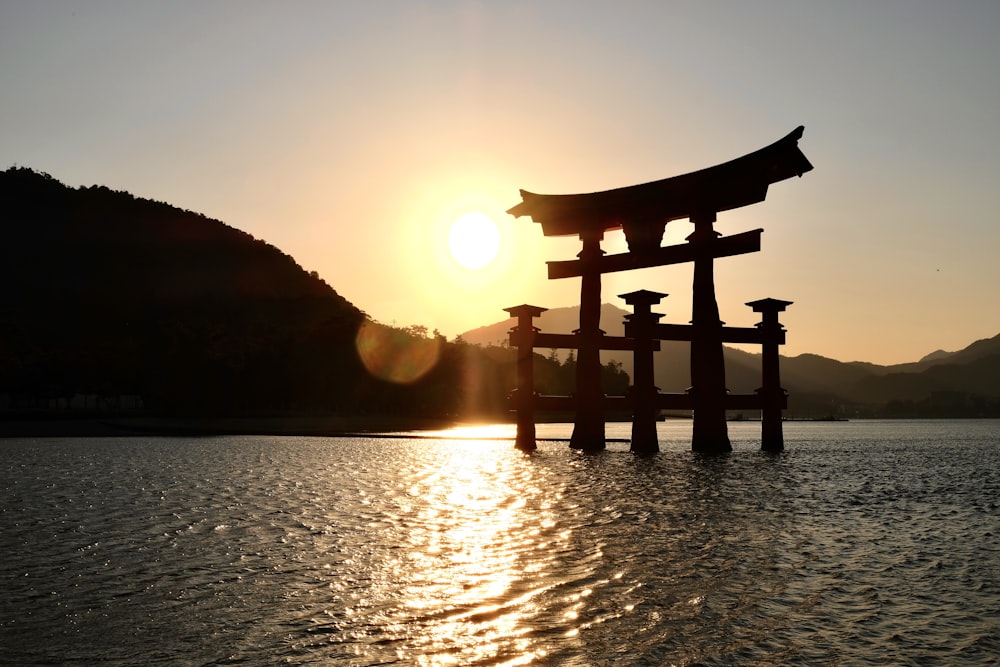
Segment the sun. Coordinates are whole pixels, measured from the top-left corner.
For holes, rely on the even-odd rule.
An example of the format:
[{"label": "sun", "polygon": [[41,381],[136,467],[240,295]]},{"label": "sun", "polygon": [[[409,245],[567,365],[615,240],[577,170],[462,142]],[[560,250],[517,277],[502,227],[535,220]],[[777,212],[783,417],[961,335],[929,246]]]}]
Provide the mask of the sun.
[{"label": "sun", "polygon": [[500,235],[496,223],[486,214],[479,212],[468,212],[458,217],[452,225],[449,233],[448,242],[449,249],[454,260],[463,267],[472,270],[481,269],[489,265],[497,256],[500,246]]}]

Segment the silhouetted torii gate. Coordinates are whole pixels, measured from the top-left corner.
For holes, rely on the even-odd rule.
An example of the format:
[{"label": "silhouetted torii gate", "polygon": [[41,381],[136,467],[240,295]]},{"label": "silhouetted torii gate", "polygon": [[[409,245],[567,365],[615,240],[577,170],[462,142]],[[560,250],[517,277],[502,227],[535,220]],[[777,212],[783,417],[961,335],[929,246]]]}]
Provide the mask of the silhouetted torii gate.
[{"label": "silhouetted torii gate", "polygon": [[[567,195],[542,195],[521,190],[522,201],[507,211],[516,217],[527,215],[541,224],[545,236],[578,235],[583,244],[577,260],[547,262],[549,279],[581,277],[580,325],[574,334],[555,339],[555,334],[540,334],[530,321],[546,309],[526,305],[506,309],[519,323],[511,333],[511,343],[519,348],[519,382],[515,405],[518,412],[517,447],[534,450],[534,411],[541,401],[534,393],[530,362],[534,347],[572,347],[577,349],[576,393],[568,400],[576,414],[570,447],[595,452],[605,448],[605,400],[600,387],[600,349],[631,349],[636,355],[631,402],[633,410],[633,452],[658,451],[654,420],[659,407],[693,409],[692,450],[702,452],[731,452],[725,417],[726,408],[762,408],[762,449],[782,450],[780,412],[786,402],[778,371],[777,345],[784,342],[784,331],[776,317],[790,302],[767,298],[747,304],[763,314],[762,322],[750,329],[726,327],[720,318],[714,287],[714,259],[759,251],[761,229],[723,237],[713,227],[718,213],[764,201],[769,185],[812,170],[812,166],[797,146],[804,130],[801,126],[774,144],[726,163],[663,180],[601,192]],[[647,290],[622,296],[636,309],[626,324],[625,338],[607,337],[600,328],[601,273],[694,262],[692,317],[690,325],[657,324],[659,316],[649,309],[665,295]],[[652,382],[652,343],[661,340],[682,340],[691,342],[691,387],[686,395],[659,394]],[[763,382],[756,394],[741,396],[727,394],[722,342],[761,343],[764,348]],[[660,246],[667,222],[688,217],[696,228],[684,244]],[[623,228],[630,251],[607,257],[599,246],[605,231]]]}]

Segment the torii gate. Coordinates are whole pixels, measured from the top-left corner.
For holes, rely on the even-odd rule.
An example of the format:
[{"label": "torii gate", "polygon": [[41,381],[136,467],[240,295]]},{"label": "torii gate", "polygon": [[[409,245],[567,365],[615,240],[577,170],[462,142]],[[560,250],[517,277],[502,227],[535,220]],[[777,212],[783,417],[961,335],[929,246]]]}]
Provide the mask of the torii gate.
[{"label": "torii gate", "polygon": [[[714,259],[759,251],[761,229],[722,237],[713,228],[718,213],[764,201],[769,185],[812,170],[812,166],[797,146],[805,128],[799,127],[777,142],[734,160],[695,172],[640,185],[587,194],[543,195],[520,190],[522,201],[507,211],[516,217],[527,215],[541,224],[545,236],[578,235],[583,244],[577,260],[547,262],[549,279],[581,277],[580,326],[571,339],[577,352],[576,392],[571,400],[576,413],[570,447],[594,452],[605,448],[605,400],[600,387],[600,349],[634,349],[637,357],[632,400],[634,416],[633,451],[657,451],[654,426],[651,449],[645,424],[652,406],[688,407],[693,410],[692,450],[700,452],[731,452],[725,418],[726,405],[764,408],[762,442],[763,449],[782,449],[780,411],[786,402],[778,380],[776,345],[785,341],[776,314],[791,302],[769,299],[748,303],[765,316],[756,329],[744,330],[722,326],[714,290]],[[660,325],[649,307],[665,295],[640,291],[623,297],[637,308],[623,338],[613,341],[600,330],[601,273],[694,262],[692,318],[690,325]],[[683,400],[667,400],[650,385],[652,373],[647,343],[653,339],[691,341],[691,387]],[[526,423],[537,402],[525,372],[538,336],[530,320],[544,310],[530,305],[507,309],[520,324],[511,334],[511,342],[519,348],[518,447],[534,449],[534,426]],[[726,391],[722,342],[756,342],[765,346],[764,385],[758,393],[739,400]],[[667,222],[688,217],[696,228],[684,244],[660,246]],[[630,251],[607,257],[599,246],[605,231],[623,228]]]}]

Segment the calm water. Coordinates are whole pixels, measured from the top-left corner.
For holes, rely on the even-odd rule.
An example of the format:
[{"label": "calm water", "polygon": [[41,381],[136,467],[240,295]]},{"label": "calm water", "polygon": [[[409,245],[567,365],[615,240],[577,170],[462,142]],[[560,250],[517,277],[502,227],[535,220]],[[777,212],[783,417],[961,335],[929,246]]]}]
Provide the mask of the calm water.
[{"label": "calm water", "polygon": [[[689,453],[690,422],[661,424],[661,455],[635,459],[621,443],[599,456],[580,456],[560,442],[542,442],[536,455],[522,456],[509,441],[242,437],[0,440],[0,663],[16,665],[504,664],[575,665],[997,665],[1000,652],[1000,421],[931,421],[915,422],[786,423],[786,453],[774,457],[757,452],[759,423],[731,423],[734,454],[704,459]],[[567,436],[566,426],[544,425],[539,437]],[[608,435],[627,436],[627,427],[610,426]]]}]

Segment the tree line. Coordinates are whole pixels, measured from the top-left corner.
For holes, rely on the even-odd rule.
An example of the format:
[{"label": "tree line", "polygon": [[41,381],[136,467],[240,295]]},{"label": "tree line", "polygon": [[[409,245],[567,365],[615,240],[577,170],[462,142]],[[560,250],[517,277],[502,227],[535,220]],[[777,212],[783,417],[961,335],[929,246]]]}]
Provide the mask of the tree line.
[{"label": "tree line", "polygon": [[[358,331],[372,320],[327,284],[273,246],[206,216],[99,186],[70,188],[44,173],[16,166],[0,173],[0,234],[0,278],[7,288],[0,291],[0,394],[9,412],[66,409],[72,396],[138,396],[146,413],[203,416],[315,413],[416,415],[434,417],[501,417],[507,413],[507,396],[515,385],[515,351],[502,346],[482,347],[445,339],[421,326],[399,328],[382,326],[401,346],[433,345],[436,359],[421,375],[399,382],[379,377],[366,368],[358,352]],[[538,387],[542,393],[571,394],[576,362],[538,354]],[[629,379],[618,364],[602,369],[607,393],[624,393]],[[109,409],[114,401],[94,402],[93,407]]]}]

